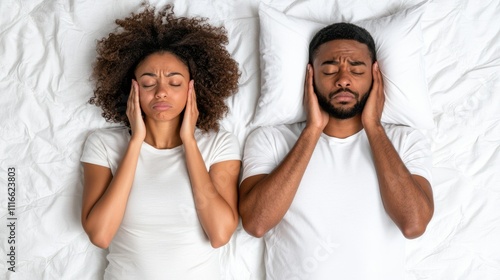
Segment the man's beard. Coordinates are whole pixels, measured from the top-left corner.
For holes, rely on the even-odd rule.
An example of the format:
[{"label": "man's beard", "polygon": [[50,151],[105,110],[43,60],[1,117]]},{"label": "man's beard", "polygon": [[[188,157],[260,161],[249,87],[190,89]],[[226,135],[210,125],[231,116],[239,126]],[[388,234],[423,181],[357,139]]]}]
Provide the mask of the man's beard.
[{"label": "man's beard", "polygon": [[[354,117],[362,112],[367,100],[372,87],[372,85],[365,95],[359,100],[359,94],[348,89],[340,89],[334,92],[328,93],[328,98],[324,95],[318,92],[315,86],[314,87],[316,96],[317,96],[320,107],[332,117],[338,119],[348,119]],[[329,103],[333,96],[341,92],[348,92],[354,95],[356,100],[357,100],[353,107],[349,108],[336,108],[333,104]]]}]

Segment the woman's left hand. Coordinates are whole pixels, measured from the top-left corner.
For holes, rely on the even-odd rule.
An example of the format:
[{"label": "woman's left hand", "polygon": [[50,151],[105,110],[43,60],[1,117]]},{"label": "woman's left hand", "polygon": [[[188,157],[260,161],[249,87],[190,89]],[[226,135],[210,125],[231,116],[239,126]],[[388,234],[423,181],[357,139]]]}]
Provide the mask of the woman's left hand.
[{"label": "woman's left hand", "polygon": [[180,131],[180,136],[183,142],[185,142],[194,139],[194,133],[199,113],[197,106],[196,100],[196,96],[194,88],[194,80],[189,81],[186,106],[184,111],[184,115]]}]

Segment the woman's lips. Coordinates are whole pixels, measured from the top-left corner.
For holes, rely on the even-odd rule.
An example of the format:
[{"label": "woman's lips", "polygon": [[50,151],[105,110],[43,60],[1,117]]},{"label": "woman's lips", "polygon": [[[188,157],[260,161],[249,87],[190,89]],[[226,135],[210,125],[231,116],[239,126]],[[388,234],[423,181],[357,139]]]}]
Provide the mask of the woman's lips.
[{"label": "woman's lips", "polygon": [[171,105],[165,102],[158,102],[154,104],[153,104],[152,108],[155,110],[159,111],[163,111],[168,110],[173,107]]}]

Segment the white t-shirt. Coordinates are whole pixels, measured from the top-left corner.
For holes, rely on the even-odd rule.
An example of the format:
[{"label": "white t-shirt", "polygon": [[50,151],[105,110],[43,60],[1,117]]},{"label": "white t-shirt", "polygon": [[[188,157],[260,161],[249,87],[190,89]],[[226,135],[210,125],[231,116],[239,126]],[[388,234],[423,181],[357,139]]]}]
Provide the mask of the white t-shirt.
[{"label": "white t-shirt", "polygon": [[[405,240],[403,235],[384,210],[380,195],[376,172],[366,132],[363,130],[343,140],[322,134],[316,146],[294,199],[283,220],[264,236],[266,247],[266,269],[267,279],[308,279],[319,280],[323,279],[400,280],[404,278]],[[292,148],[306,124],[300,123],[293,125],[261,128],[253,132],[247,140],[244,152],[242,179],[259,174],[269,174],[282,160]],[[430,181],[430,168],[432,164],[429,141],[418,131],[408,127],[389,125],[384,128],[410,173],[423,176]]]},{"label": "white t-shirt", "polygon": [[[105,279],[220,279],[219,251],[212,248],[197,217],[190,181],[186,165],[184,149],[182,145],[171,149],[157,149],[144,142],[141,149],[133,184],[122,223],[110,245],[107,258],[109,262],[105,272]],[[81,161],[109,167],[114,175],[128,145],[130,137],[127,128],[113,128],[94,131],[87,139]],[[197,129],[194,135],[208,171],[214,163],[230,160],[241,160],[238,140],[231,134],[224,131],[204,133]]]}]

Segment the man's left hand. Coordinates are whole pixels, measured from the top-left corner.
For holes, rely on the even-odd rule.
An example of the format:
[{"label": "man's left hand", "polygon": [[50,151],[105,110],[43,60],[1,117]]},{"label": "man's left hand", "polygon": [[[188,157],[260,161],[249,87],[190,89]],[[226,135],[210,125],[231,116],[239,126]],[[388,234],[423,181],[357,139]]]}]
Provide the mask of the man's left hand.
[{"label": "man's left hand", "polygon": [[378,62],[375,62],[372,67],[373,85],[370,94],[363,110],[362,117],[362,122],[365,129],[371,127],[380,125],[382,113],[385,101],[383,80],[382,75],[379,68]]}]

